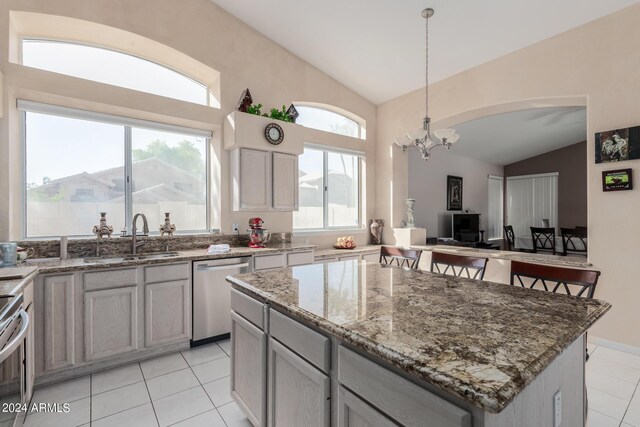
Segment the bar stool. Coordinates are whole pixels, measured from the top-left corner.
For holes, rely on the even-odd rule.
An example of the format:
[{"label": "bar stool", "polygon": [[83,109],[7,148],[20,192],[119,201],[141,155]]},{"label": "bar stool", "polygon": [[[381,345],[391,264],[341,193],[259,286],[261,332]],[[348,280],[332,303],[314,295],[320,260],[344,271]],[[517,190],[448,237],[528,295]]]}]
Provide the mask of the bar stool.
[{"label": "bar stool", "polygon": [[[472,257],[433,251],[432,254],[430,271],[432,272],[459,277],[466,277],[472,279],[482,280],[484,275],[488,258]],[[446,267],[443,269],[440,267]]]},{"label": "bar stool", "polygon": [[422,252],[422,250],[416,249],[407,249],[389,246],[381,246],[379,262],[386,265],[394,265],[402,267],[406,267],[412,269],[417,269]]}]

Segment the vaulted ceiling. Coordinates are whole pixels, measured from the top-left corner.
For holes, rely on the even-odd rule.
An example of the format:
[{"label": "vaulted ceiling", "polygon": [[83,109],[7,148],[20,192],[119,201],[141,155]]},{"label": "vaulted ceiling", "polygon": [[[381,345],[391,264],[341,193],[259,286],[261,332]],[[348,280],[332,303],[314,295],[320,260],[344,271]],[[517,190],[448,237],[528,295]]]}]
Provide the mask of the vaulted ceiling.
[{"label": "vaulted ceiling", "polygon": [[430,82],[434,82],[478,65],[609,14],[638,2],[634,0],[478,0],[401,0],[333,0],[311,1],[287,0],[211,0],[233,15],[374,103],[379,104],[424,86],[424,20],[419,14],[424,7],[433,7],[436,13],[430,22]]}]

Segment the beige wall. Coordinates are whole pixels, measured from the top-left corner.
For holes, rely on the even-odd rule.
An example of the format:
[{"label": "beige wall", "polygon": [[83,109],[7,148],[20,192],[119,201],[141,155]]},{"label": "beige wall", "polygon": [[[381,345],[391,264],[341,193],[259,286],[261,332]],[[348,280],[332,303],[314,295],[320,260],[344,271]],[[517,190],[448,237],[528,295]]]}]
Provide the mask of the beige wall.
[{"label": "beige wall", "polygon": [[[21,238],[22,204],[21,152],[18,114],[15,107],[16,98],[27,99],[198,128],[213,130],[212,148],[214,152],[212,177],[217,189],[212,195],[213,226],[230,233],[232,223],[238,223],[243,230],[250,216],[263,216],[270,231],[291,231],[293,215],[280,213],[238,213],[230,211],[229,176],[229,153],[221,148],[221,129],[224,117],[233,110],[243,89],[250,87],[255,101],[269,107],[290,104],[293,100],[330,104],[351,112],[365,119],[367,123],[367,141],[309,130],[306,136],[310,141],[365,151],[369,162],[375,162],[376,109],[374,105],[235,18],[208,0],[192,0],[185,2],[166,0],[67,0],[63,1],[29,0],[7,0],[0,3],[0,73],[4,75],[0,120],[0,201],[0,240]],[[16,41],[10,29],[13,25],[10,10],[56,15],[89,21],[130,32],[164,45],[220,72],[220,109],[216,109],[21,66],[7,60],[15,54]],[[365,219],[371,217],[374,209],[373,172],[369,169],[367,180],[367,206],[363,215]],[[105,45],[118,43],[117,37],[104,32]],[[26,26],[15,25],[17,31]]]},{"label": "beige wall", "polygon": [[[480,229],[488,230],[488,175],[502,176],[504,167],[483,161],[457,155],[445,149],[440,149],[433,152],[433,156],[427,165],[415,151],[408,155],[408,189],[410,197],[416,199],[415,214],[415,222],[418,227],[427,228],[427,237],[452,237],[452,214],[461,211],[447,211],[447,175],[463,177],[463,210],[481,214],[480,221]],[[485,239],[490,237],[485,233]]]},{"label": "beige wall", "polygon": [[[640,159],[614,165],[594,164],[594,132],[639,125],[640,121],[640,85],[637,78],[640,65],[640,27],[636,24],[640,18],[639,4],[446,79],[432,85],[430,104],[436,128],[495,113],[537,106],[566,105],[587,105],[587,162],[589,259],[602,274],[595,297],[611,302],[614,308],[592,329],[592,335],[630,345],[640,346],[640,322],[638,272],[634,267],[640,257],[640,223],[637,219],[640,208],[639,189],[627,192],[602,193],[600,181],[602,170],[618,167],[630,167],[640,174]],[[390,218],[396,227],[401,219],[402,200],[407,194],[406,155],[394,148],[390,151],[391,141],[405,131],[419,126],[423,113],[423,91],[416,91],[378,106],[378,131],[377,186],[389,189],[379,193],[376,202],[376,216]],[[431,161],[438,161],[437,151]]]}]

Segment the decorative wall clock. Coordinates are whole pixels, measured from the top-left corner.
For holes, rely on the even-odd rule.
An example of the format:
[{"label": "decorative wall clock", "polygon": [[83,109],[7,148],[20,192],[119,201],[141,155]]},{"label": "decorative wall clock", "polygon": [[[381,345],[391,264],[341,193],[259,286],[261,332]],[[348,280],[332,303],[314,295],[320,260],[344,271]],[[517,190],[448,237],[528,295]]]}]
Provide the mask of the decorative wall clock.
[{"label": "decorative wall clock", "polygon": [[284,132],[281,126],[275,123],[271,123],[266,126],[265,131],[265,137],[269,143],[274,145],[278,145],[283,142],[284,136]]}]

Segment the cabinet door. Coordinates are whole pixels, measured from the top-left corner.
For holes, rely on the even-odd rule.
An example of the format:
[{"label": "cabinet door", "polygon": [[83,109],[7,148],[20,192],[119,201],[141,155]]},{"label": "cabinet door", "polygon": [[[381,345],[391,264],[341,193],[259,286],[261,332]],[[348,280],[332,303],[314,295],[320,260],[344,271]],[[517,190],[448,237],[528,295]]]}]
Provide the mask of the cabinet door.
[{"label": "cabinet door", "polygon": [[294,155],[273,152],[272,155],[272,174],[273,208],[276,210],[289,211],[298,210],[298,157]]},{"label": "cabinet door", "polygon": [[254,427],[261,427],[266,425],[266,382],[267,378],[266,353],[266,334],[234,311],[231,312],[231,394],[250,421]]},{"label": "cabinet door", "polygon": [[190,281],[185,280],[164,282],[145,285],[145,346],[147,347],[181,341],[189,339],[191,335],[190,320],[191,303],[190,292]]},{"label": "cabinet door", "polygon": [[42,324],[44,324],[44,371],[75,365],[75,317],[74,294],[75,288],[73,275],[63,275],[61,276],[48,276],[43,278],[44,296],[44,318]]},{"label": "cabinet door", "polygon": [[269,338],[269,405],[268,422],[269,427],[304,426],[330,426],[330,378],[273,338]]},{"label": "cabinet door", "polygon": [[259,210],[263,211],[269,209],[271,194],[271,165],[269,152],[257,150],[245,149],[239,149],[239,174],[233,178],[233,189],[238,191],[238,197],[240,210]]},{"label": "cabinet door", "polygon": [[340,387],[338,393],[338,427],[394,427],[399,425],[393,422],[362,400],[348,391],[344,388]]},{"label": "cabinet door", "polygon": [[137,350],[138,346],[137,330],[138,320],[137,286],[86,292],[84,292],[84,333],[85,355],[86,361],[90,361]]}]

